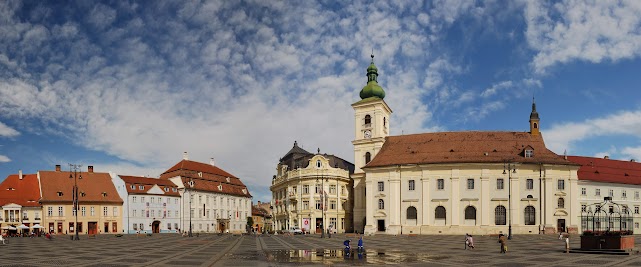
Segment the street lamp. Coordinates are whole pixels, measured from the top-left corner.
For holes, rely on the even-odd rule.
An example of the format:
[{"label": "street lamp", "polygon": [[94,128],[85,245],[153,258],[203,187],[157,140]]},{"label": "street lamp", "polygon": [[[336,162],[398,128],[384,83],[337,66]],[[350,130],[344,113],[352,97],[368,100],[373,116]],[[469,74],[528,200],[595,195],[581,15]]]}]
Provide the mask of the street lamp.
[{"label": "street lamp", "polygon": [[505,163],[504,166],[503,174],[508,174],[508,185],[509,189],[508,196],[509,221],[508,232],[508,239],[512,240],[512,228],[511,221],[512,217],[511,200],[511,173],[516,173],[516,168],[515,164],[511,163],[507,163],[507,166]]},{"label": "street lamp", "polygon": [[74,180],[74,185],[72,190],[73,210],[75,214],[75,223],[74,228],[75,236],[71,239],[74,240],[79,240],[78,225],[78,215],[79,199],[79,195],[77,181],[78,179],[82,179],[81,173],[81,169],[82,165],[73,164],[69,164],[70,168],[70,174],[69,178]]},{"label": "street lamp", "polygon": [[[192,232],[192,212],[193,214],[192,208],[192,204],[193,194],[192,196],[193,190],[194,182],[192,177],[189,177],[189,183],[188,181],[189,189],[189,230],[188,235],[189,237],[193,237]],[[185,187],[186,189],[187,191],[187,187]]]}]

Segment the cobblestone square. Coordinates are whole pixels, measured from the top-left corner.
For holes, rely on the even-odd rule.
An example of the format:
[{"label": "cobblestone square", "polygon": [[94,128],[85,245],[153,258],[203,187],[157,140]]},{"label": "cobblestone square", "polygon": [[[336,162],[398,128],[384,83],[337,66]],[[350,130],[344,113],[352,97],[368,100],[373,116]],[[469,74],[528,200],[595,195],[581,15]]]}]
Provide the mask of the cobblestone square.
[{"label": "cobblestone square", "polygon": [[[641,258],[637,255],[626,256],[593,254],[564,253],[564,243],[555,236],[541,235],[530,235],[516,236],[508,242],[508,254],[500,254],[496,236],[475,236],[475,250],[464,250],[464,236],[400,236],[378,235],[364,237],[365,251],[361,253],[355,250],[358,237],[332,234],[332,238],[321,238],[317,235],[265,235],[261,236],[243,235],[204,235],[188,238],[173,234],[160,234],[148,237],[131,235],[120,237],[102,235],[92,240],[83,235],[79,241],[72,241],[66,236],[57,236],[51,241],[40,238],[9,238],[8,244],[0,245],[0,266],[275,266],[363,266],[397,265],[408,266],[461,266],[465,265],[488,266],[576,266],[580,265],[595,266],[641,266]],[[346,239],[352,239],[352,251],[344,252],[342,242]],[[571,248],[579,248],[579,240],[577,236],[571,240]]]}]

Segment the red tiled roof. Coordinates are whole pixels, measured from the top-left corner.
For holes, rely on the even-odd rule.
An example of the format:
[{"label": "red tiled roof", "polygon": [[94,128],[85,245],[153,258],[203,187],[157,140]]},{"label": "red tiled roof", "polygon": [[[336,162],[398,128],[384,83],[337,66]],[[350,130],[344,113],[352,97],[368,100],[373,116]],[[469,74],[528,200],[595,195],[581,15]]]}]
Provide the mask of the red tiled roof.
[{"label": "red tiled roof", "polygon": [[[182,160],[165,172],[160,175],[160,179],[167,179],[178,176],[182,176],[182,183],[187,184],[190,180],[194,181],[194,185],[193,189],[198,190],[219,193],[241,196],[248,197],[252,197],[248,189],[240,179],[233,175],[213,165],[187,160]],[[220,185],[223,189],[218,189]]]},{"label": "red tiled roof", "polygon": [[[123,203],[123,201],[119,196],[109,174],[107,173],[84,172],[77,173],[82,176],[82,179],[77,179],[78,186],[80,194],[79,199],[80,202],[108,203]],[[54,171],[38,171],[42,192],[42,197],[41,202],[72,202],[72,192],[75,179],[70,178],[70,172]],[[63,193],[60,197],[58,192]]]},{"label": "red tiled roof", "polygon": [[26,207],[39,207],[42,205],[39,203],[40,197],[40,190],[38,180],[36,174],[29,174],[23,175],[23,179],[21,181],[18,174],[11,174],[0,184],[0,206],[3,206],[7,204],[14,203]]},{"label": "red tiled roof", "polygon": [[579,180],[585,180],[599,182],[641,185],[641,163],[629,161],[614,160],[610,159],[588,157],[576,156],[568,156],[567,159],[581,165],[577,174]]},{"label": "red tiled roof", "polygon": [[[365,168],[407,164],[454,163],[502,163],[506,162],[537,163],[571,165],[577,165],[560,157],[555,153],[547,149],[541,135],[533,135],[528,132],[505,132],[497,131],[491,132],[467,131],[465,132],[444,132],[394,136],[389,136],[379,152],[375,157]],[[533,157],[526,158],[523,151],[529,146],[533,149]]]},{"label": "red tiled roof", "polygon": [[[119,175],[120,178],[125,182],[127,190],[129,194],[146,194],[154,185],[158,185],[160,189],[164,192],[164,195],[175,196],[180,196],[179,192],[173,190],[178,187],[172,182],[168,180],[153,178],[133,176],[129,176]],[[139,189],[141,185],[144,189]],[[167,187],[169,191],[164,191]],[[134,185],[133,190],[131,185]]]}]

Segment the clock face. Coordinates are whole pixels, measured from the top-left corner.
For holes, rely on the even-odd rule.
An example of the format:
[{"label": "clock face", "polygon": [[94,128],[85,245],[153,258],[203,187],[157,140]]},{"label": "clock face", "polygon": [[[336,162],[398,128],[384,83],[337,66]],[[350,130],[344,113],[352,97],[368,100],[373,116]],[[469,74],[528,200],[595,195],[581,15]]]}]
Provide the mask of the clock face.
[{"label": "clock face", "polygon": [[364,137],[367,138],[371,138],[371,132],[370,130],[366,130],[364,133]]}]

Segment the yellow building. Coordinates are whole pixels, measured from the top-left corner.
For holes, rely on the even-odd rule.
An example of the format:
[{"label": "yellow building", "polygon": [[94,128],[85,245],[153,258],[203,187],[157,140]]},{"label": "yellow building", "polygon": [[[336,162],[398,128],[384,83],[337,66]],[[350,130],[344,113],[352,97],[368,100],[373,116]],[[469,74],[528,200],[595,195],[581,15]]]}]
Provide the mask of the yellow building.
[{"label": "yellow building", "polygon": [[361,100],[351,105],[355,111],[355,134],[354,147],[356,171],[352,176],[354,183],[354,222],[356,231],[368,233],[403,234],[531,234],[564,231],[576,232],[579,222],[577,179],[578,164],[571,162],[547,149],[539,129],[540,120],[534,102],[529,120],[530,132],[489,131],[445,132],[390,136],[390,124],[392,111],[384,100],[385,93],[377,81],[378,72],[373,60],[367,70],[368,83],[360,93]]},{"label": "yellow building", "polygon": [[[119,196],[108,173],[95,173],[91,165],[86,172],[72,172],[62,171],[60,165],[56,165],[55,171],[38,171],[38,176],[42,197],[40,201],[43,209],[42,221],[46,231],[58,234],[74,234],[76,230],[81,234],[122,233],[122,207],[123,201]],[[79,211],[76,217],[73,207],[73,188],[77,181]]]},{"label": "yellow building", "polygon": [[295,142],[293,147],[280,161],[277,167],[277,174],[273,178],[271,188],[274,225],[274,230],[290,230],[294,228],[299,228],[307,232],[316,233],[329,230],[339,233],[350,232],[352,228],[352,217],[351,180],[349,176],[354,170],[353,164],[333,155],[321,154],[313,154],[304,150]]}]

